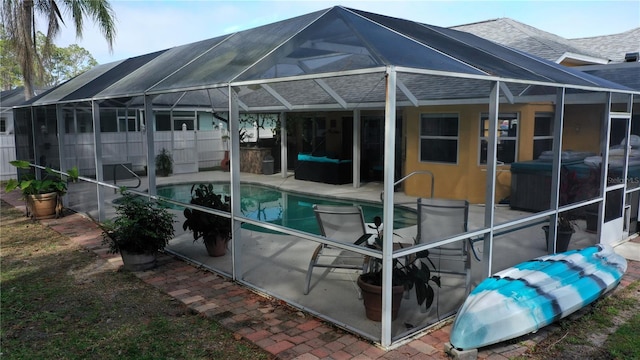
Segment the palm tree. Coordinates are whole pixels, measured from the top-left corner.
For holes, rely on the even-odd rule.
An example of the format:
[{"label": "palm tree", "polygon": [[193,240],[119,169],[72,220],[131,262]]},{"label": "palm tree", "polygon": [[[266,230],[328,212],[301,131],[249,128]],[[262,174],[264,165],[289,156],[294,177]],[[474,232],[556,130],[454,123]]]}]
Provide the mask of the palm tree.
[{"label": "palm tree", "polygon": [[[89,17],[96,22],[106,40],[111,52],[115,34],[115,15],[108,0],[3,0],[2,13],[2,22],[6,32],[9,45],[15,54],[20,64],[24,82],[25,98],[30,99],[34,94],[34,79],[42,73],[42,62],[41,58],[49,56],[48,52],[53,40],[60,30],[60,25],[64,23],[63,15],[68,15],[74,23],[77,38],[81,38],[82,34],[84,17]],[[47,31],[43,54],[38,53],[36,43],[36,20],[39,16],[46,19]]]}]

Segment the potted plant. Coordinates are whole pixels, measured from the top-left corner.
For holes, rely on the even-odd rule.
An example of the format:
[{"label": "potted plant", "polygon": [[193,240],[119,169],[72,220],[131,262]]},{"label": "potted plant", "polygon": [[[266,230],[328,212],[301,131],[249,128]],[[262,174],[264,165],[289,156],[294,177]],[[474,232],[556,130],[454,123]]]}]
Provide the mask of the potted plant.
[{"label": "potted plant", "polygon": [[170,152],[166,148],[162,148],[159,154],[155,158],[156,173],[160,176],[168,176],[172,174],[173,168],[173,160]]},{"label": "potted plant", "polygon": [[[5,191],[20,190],[25,201],[26,205],[26,215],[38,219],[47,219],[61,216],[63,208],[62,197],[67,192],[67,183],[69,180],[74,181],[78,179],[78,169],[75,167],[67,171],[68,176],[63,176],[55,172],[50,168],[46,167],[44,176],[38,180],[33,173],[23,174],[20,180],[10,179],[5,186]],[[31,170],[30,162],[22,160],[14,160],[9,163],[21,170]]]},{"label": "potted plant", "polygon": [[[573,233],[575,232],[575,228],[573,222],[565,215],[559,215],[557,219],[557,235],[556,252],[564,252],[568,250],[568,246]],[[547,247],[550,248],[552,239],[549,238],[549,225],[544,225],[542,228],[545,233],[545,237],[547,241]]]},{"label": "potted plant", "polygon": [[[587,173],[579,176],[576,170],[570,170],[565,166],[561,166],[561,173],[559,195],[559,204],[563,205],[591,199],[597,197],[600,193],[600,188],[601,166],[590,166]],[[582,208],[578,215],[580,217],[584,217],[586,221],[586,231],[591,232],[597,232],[598,222],[598,204],[591,204]]]},{"label": "potted plant", "polygon": [[[193,232],[194,242],[202,238],[207,250],[208,254],[215,257],[226,255],[227,244],[231,239],[232,222],[230,218],[212,214],[200,210],[190,209],[184,209],[185,220],[183,224],[183,231],[188,229]],[[227,212],[231,211],[230,197],[214,193],[212,184],[194,184],[191,189],[191,204],[197,205]]]},{"label": "potted plant", "polygon": [[[396,319],[404,291],[415,289],[417,303],[427,309],[432,305],[435,293],[432,284],[440,287],[440,277],[432,274],[432,270],[435,270],[435,266],[429,258],[429,253],[427,249],[404,259],[394,259],[392,273],[392,320]],[[369,271],[360,275],[357,281],[362,293],[367,318],[376,321],[381,321],[382,275],[382,269],[377,258],[374,264],[370,264]],[[377,235],[374,242],[367,246],[381,250],[383,241],[380,226],[383,220],[377,215],[374,219],[374,224]]]},{"label": "potted plant", "polygon": [[174,236],[174,215],[165,208],[159,206],[154,202],[132,195],[121,190],[122,196],[115,207],[117,216],[112,220],[99,225],[103,231],[103,243],[108,244],[110,253],[121,253],[125,269],[132,271],[140,271],[150,269],[156,265],[158,251],[162,250]]}]

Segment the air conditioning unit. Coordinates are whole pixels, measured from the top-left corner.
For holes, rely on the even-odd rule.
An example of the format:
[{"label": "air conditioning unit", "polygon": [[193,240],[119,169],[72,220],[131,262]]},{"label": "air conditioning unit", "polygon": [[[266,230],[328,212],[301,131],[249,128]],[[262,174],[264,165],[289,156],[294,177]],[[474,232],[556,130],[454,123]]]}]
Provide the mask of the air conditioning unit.
[{"label": "air conditioning unit", "polygon": [[640,60],[640,52],[631,52],[625,54],[625,62],[639,62]]}]

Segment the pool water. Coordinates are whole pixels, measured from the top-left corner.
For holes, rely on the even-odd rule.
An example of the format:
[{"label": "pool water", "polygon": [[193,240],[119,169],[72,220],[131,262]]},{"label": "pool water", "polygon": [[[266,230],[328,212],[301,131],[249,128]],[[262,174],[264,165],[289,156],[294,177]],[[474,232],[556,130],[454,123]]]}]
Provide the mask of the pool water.
[{"label": "pool water", "polygon": [[[313,210],[313,204],[326,205],[359,205],[363,211],[365,222],[372,222],[375,216],[382,216],[382,205],[359,201],[341,200],[330,199],[290,192],[263,185],[249,184],[240,184],[241,200],[241,211],[245,217],[319,235],[320,231]],[[191,188],[193,184],[177,184],[157,187],[157,195],[188,204],[191,198]],[[407,209],[398,208],[394,209],[394,229],[403,228],[417,224],[417,217],[415,212]],[[230,194],[230,183],[213,183],[213,191],[218,194]],[[171,204],[167,205],[172,208],[181,210],[184,208]],[[250,227],[255,230],[266,231],[261,228]]]}]

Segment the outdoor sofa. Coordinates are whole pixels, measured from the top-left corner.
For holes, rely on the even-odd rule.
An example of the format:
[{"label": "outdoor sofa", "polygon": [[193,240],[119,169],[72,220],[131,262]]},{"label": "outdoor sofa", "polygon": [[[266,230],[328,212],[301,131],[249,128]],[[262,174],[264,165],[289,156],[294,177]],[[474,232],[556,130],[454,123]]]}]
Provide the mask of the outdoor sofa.
[{"label": "outdoor sofa", "polygon": [[299,153],[295,169],[295,179],[319,182],[331,184],[346,184],[352,182],[352,160],[343,160],[327,156],[320,156],[309,154]]}]

